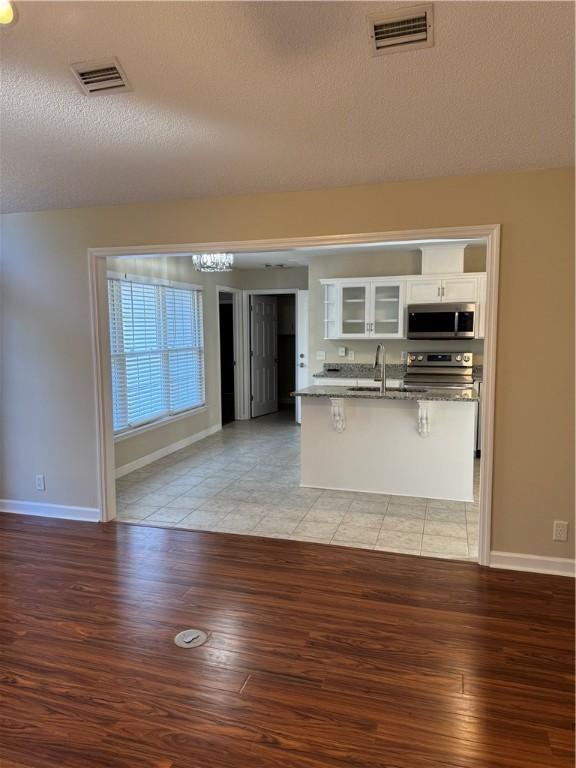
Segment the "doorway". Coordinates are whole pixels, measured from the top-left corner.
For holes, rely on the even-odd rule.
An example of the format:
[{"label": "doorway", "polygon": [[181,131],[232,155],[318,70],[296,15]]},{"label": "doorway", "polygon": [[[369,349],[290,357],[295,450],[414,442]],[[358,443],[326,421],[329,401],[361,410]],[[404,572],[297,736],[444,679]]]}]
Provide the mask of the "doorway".
[{"label": "doorway", "polygon": [[[296,248],[329,248],[345,245],[395,244],[433,239],[486,237],[488,245],[487,272],[487,301],[484,367],[484,390],[482,414],[482,447],[479,512],[480,534],[479,563],[490,564],[490,528],[493,440],[494,392],[496,360],[495,347],[496,333],[499,242],[500,231],[498,225],[473,227],[380,233],[273,241],[275,250],[288,250]],[[99,504],[104,521],[116,518],[116,497],[114,485],[114,445],[112,423],[112,407],[109,324],[106,308],[106,258],[157,255],[158,247],[136,248],[101,248],[89,250],[92,308],[98,415],[97,430],[100,495]],[[267,294],[292,293],[297,295],[296,323],[297,339],[300,339],[301,314],[308,303],[308,292],[295,290],[245,291],[227,288],[227,292],[234,292],[235,309],[239,312],[235,323],[237,354],[236,416],[240,419],[250,418],[250,382],[248,300],[250,294]],[[250,253],[258,249],[254,242],[211,244],[214,249]],[[166,255],[187,254],[191,251],[208,248],[207,244],[197,245],[183,244],[166,249]],[[307,386],[305,380],[310,375],[307,363],[298,361],[297,389]],[[271,243],[258,243],[260,250],[270,250]],[[317,318],[313,314],[310,319],[317,322]]]},{"label": "doorway", "polygon": [[219,299],[219,324],[220,358],[221,406],[221,416],[222,426],[236,420],[235,405],[235,368],[236,364],[234,346],[234,298],[232,293],[222,292],[218,293]]},{"label": "doorway", "polygon": [[255,418],[277,412],[281,410],[295,412],[295,400],[292,394],[297,387],[296,378],[296,297],[294,293],[270,294],[259,293],[249,296],[250,365],[251,417]]}]

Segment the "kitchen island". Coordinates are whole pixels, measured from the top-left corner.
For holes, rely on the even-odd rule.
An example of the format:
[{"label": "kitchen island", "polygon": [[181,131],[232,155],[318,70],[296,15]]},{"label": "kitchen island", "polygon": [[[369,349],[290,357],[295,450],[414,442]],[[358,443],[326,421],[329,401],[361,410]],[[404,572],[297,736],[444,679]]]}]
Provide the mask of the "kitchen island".
[{"label": "kitchen island", "polygon": [[383,394],[377,389],[352,388],[341,386],[312,386],[293,393],[302,399],[301,485],[306,487],[452,500],[472,502],[477,397],[474,391],[440,390],[425,392],[390,390]]}]

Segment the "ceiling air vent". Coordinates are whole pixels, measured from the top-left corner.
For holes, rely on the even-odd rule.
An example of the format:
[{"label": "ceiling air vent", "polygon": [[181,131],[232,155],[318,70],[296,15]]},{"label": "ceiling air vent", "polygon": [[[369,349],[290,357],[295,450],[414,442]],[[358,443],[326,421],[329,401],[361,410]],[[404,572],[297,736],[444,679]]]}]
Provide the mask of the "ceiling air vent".
[{"label": "ceiling air vent", "polygon": [[85,95],[92,95],[105,92],[124,90],[131,90],[129,83],[116,57],[104,60],[83,62],[72,64],[71,69],[75,76],[82,90]]},{"label": "ceiling air vent", "polygon": [[394,11],[368,15],[371,50],[373,55],[378,55],[412,49],[430,47],[434,45],[433,26],[433,7],[432,4],[413,6]]}]

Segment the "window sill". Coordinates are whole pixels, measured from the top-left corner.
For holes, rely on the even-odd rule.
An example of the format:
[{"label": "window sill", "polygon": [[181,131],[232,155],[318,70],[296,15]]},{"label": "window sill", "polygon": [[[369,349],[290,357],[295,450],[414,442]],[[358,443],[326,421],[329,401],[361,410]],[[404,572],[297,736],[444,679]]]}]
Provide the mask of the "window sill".
[{"label": "window sill", "polygon": [[114,436],[114,444],[122,441],[163,426],[191,417],[208,410],[208,406],[204,405],[197,408],[192,409],[170,416],[150,422],[138,427],[121,432]]}]

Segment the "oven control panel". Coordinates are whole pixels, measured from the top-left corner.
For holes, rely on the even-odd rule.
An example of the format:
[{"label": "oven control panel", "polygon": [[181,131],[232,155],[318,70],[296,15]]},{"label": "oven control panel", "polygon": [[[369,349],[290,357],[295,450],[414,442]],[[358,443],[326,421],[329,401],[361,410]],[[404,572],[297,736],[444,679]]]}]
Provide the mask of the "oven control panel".
[{"label": "oven control panel", "polygon": [[469,352],[411,352],[407,354],[407,366],[430,367],[471,367],[473,364],[473,354]]}]

